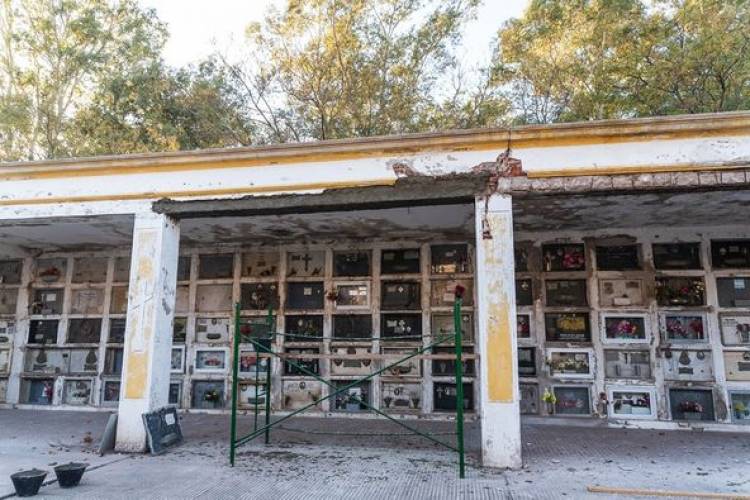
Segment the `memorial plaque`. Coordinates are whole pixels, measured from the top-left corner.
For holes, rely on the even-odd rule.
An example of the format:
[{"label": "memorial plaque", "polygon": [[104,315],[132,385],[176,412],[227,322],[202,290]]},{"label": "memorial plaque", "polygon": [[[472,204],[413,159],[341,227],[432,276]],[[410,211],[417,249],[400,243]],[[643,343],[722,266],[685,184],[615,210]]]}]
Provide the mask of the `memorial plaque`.
[{"label": "memorial plaque", "polygon": [[296,410],[309,407],[320,410],[320,403],[314,403],[322,398],[322,384],[320,381],[308,380],[299,381],[295,380],[284,380],[282,388],[283,406],[285,410]]},{"label": "memorial plaque", "polygon": [[192,384],[192,408],[199,409],[220,409],[224,407],[225,401],[225,392],[224,381],[220,380],[194,380]]},{"label": "memorial plaque", "polygon": [[172,407],[164,407],[142,415],[144,425],[146,429],[148,447],[152,455],[158,455],[164,453],[167,448],[178,445],[183,442],[183,437],[176,408]]},{"label": "memorial plaque", "polygon": [[108,257],[80,257],[74,259],[73,266],[73,270],[72,283],[104,283],[107,278]]},{"label": "memorial plaque", "polygon": [[652,373],[650,361],[650,352],[647,350],[614,350],[604,349],[604,358],[605,378],[610,379],[623,379],[644,380],[652,378]]},{"label": "memorial plaque", "polygon": [[333,339],[344,341],[370,341],[372,337],[372,316],[361,314],[359,315],[333,315]]},{"label": "memorial plaque", "polygon": [[[453,314],[449,313],[432,313],[432,325],[431,329],[433,340],[445,339],[444,345],[455,345],[455,327]],[[472,343],[474,330],[472,313],[461,313],[461,336],[462,344]]]},{"label": "memorial plaque", "polygon": [[584,244],[549,244],[542,247],[544,271],[550,272],[553,271],[582,271],[586,269]]},{"label": "memorial plaque", "polygon": [[530,314],[516,314],[517,330],[517,339],[532,339],[531,328],[532,322]]},{"label": "memorial plaque", "polygon": [[171,352],[171,356],[170,369],[171,373],[175,373],[179,374],[184,373],[185,369],[185,345],[182,346],[172,347]]},{"label": "memorial plaque", "polygon": [[518,347],[518,373],[520,377],[534,377],[537,375],[536,360],[536,348],[532,347]]},{"label": "memorial plaque", "polygon": [[592,350],[579,350],[567,349],[563,350],[551,349],[548,352],[548,357],[547,361],[549,366],[550,376],[558,378],[593,378]]},{"label": "memorial plaque", "polygon": [[23,381],[22,394],[24,393],[25,397],[21,400],[28,404],[41,405],[52,405],[54,398],[54,379],[29,379]]},{"label": "memorial plaque", "polygon": [[656,278],[656,292],[657,302],[659,306],[668,307],[682,307],[701,306],[705,304],[705,286],[702,278],[696,277],[668,277],[662,276]]},{"label": "memorial plaque", "polygon": [[655,389],[651,388],[622,388],[618,387],[609,389],[608,399],[609,403],[608,408],[608,415],[611,418],[626,419],[656,419],[656,404]]},{"label": "memorial plaque", "polygon": [[750,424],[750,392],[746,391],[729,391],[732,420],[732,423],[737,424],[742,424],[746,425]]},{"label": "memorial plaque", "polygon": [[620,271],[637,270],[641,268],[639,252],[639,245],[633,244],[631,245],[609,246],[597,246],[595,250],[598,270],[607,271]]},{"label": "memorial plaque", "polygon": [[62,314],[64,291],[62,288],[54,288],[52,289],[35,289],[33,292],[33,300],[30,306],[31,314],[36,315],[45,315]]},{"label": "memorial plaque", "polygon": [[750,351],[723,351],[726,376],[727,381],[740,381],[745,382],[750,381]]},{"label": "memorial plaque", "polygon": [[195,338],[197,343],[229,343],[230,322],[229,318],[196,318]]},{"label": "memorial plaque", "polygon": [[717,278],[717,289],[719,306],[727,308],[746,308],[750,307],[750,278],[742,277],[735,277],[733,278]]},{"label": "memorial plaque", "polygon": [[99,343],[101,338],[101,331],[102,319],[84,318],[82,319],[71,319],[68,324],[67,343],[71,344],[88,343]]},{"label": "memorial plaque", "polygon": [[25,372],[62,374],[70,373],[70,355],[69,350],[55,349],[27,349],[25,353],[25,361],[24,368]]},{"label": "memorial plaque", "polygon": [[744,240],[714,240],[711,242],[712,264],[713,268],[718,269],[745,269],[750,268],[750,240],[746,239]]},{"label": "memorial plaque", "polygon": [[93,382],[90,378],[83,380],[65,380],[63,387],[63,404],[78,406],[88,405],[91,401]]},{"label": "memorial plaque", "polygon": [[331,398],[331,411],[355,412],[356,413],[368,411],[368,405],[371,404],[371,399],[370,381],[342,380],[333,381],[334,387],[330,389],[332,393],[344,387],[351,386]]},{"label": "memorial plaque", "polygon": [[190,256],[179,256],[178,259],[177,277],[177,281],[189,281],[191,273],[191,260],[192,260]]},{"label": "memorial plaque", "polygon": [[125,283],[129,282],[130,274],[131,256],[126,256],[122,257],[115,257],[114,268],[113,281]]},{"label": "memorial plaque", "polygon": [[431,270],[432,274],[446,274],[467,273],[471,273],[471,268],[468,250],[468,246],[463,244],[453,244],[449,245],[435,245],[431,246]]},{"label": "memorial plaque", "polygon": [[[436,377],[445,376],[455,376],[455,348],[451,347],[441,347],[437,346],[432,348],[432,354],[446,354],[454,356],[449,359],[432,360],[432,375]],[[462,364],[462,373],[466,376],[475,376],[475,364],[473,359],[463,359]],[[469,355],[474,353],[473,347],[463,348],[463,355]]]},{"label": "memorial plaque", "polygon": [[383,377],[421,377],[421,360],[416,356],[412,357],[401,362],[398,361],[415,353],[417,348],[410,349],[396,348],[389,348],[383,347],[380,352],[386,357],[381,360],[381,368],[390,367],[380,375]]},{"label": "memorial plaque", "polygon": [[20,284],[23,265],[23,260],[0,260],[0,284]]},{"label": "memorial plaque", "polygon": [[419,310],[421,306],[420,282],[396,282],[384,281],[381,286],[382,293],[381,302],[381,310]]},{"label": "memorial plaque", "polygon": [[591,404],[589,387],[573,386],[554,386],[553,391],[556,401],[554,407],[554,413],[557,415],[591,415]]},{"label": "memorial plaque", "polygon": [[[333,357],[330,364],[330,374],[334,376],[366,376],[373,372],[373,359],[364,359],[364,356],[371,355],[371,349],[368,347],[361,347],[347,346],[345,347],[331,347],[331,356],[341,355],[341,358]],[[349,356],[356,356],[356,359],[346,358]]]},{"label": "memorial plaque", "polygon": [[256,406],[260,409],[264,409],[266,402],[266,395],[265,386],[261,384],[257,385],[252,381],[241,381],[238,385],[238,400],[237,398],[238,407],[242,409],[254,409]]},{"label": "memorial plaque", "polygon": [[178,313],[185,314],[189,312],[190,308],[190,301],[189,286],[185,285],[185,286],[176,286],[175,312]]},{"label": "memorial plaque", "polygon": [[98,315],[103,314],[104,291],[103,289],[95,288],[89,288],[87,289],[73,289],[71,295],[71,314]]},{"label": "memorial plaque", "polygon": [[67,258],[45,258],[36,260],[35,275],[35,280],[47,283],[54,283],[64,281],[66,278],[67,262],[68,262]]},{"label": "memorial plaque", "polygon": [[225,372],[227,367],[227,353],[225,349],[222,348],[218,349],[197,349],[195,352],[195,372]]},{"label": "memorial plaque", "polygon": [[517,306],[532,306],[534,301],[533,292],[532,279],[515,279],[516,303]]},{"label": "memorial plaque", "polygon": [[713,395],[711,389],[683,389],[669,388],[669,401],[672,420],[705,421],[715,421]]},{"label": "memorial plaque", "polygon": [[461,280],[431,280],[431,307],[453,307],[456,299],[456,288],[459,287],[463,288],[462,306],[472,306],[474,297],[473,286],[473,280],[469,279],[463,279]]},{"label": "memorial plaque", "polygon": [[303,282],[301,283],[287,283],[287,291],[286,308],[296,310],[322,310],[324,307],[324,300],[325,296],[324,285],[322,282]]},{"label": "memorial plaque", "polygon": [[270,309],[275,310],[279,308],[279,292],[277,283],[243,283],[241,286],[241,308],[244,310],[262,310],[266,311]]},{"label": "memorial plaque", "polygon": [[111,293],[110,314],[127,314],[128,296],[128,287],[124,286],[113,286]]},{"label": "memorial plaque", "polygon": [[370,305],[370,288],[368,283],[350,283],[335,283],[334,288],[335,298],[335,304],[337,309],[369,309]]},{"label": "memorial plaque", "polygon": [[173,323],[172,340],[173,344],[183,344],[186,342],[188,321],[188,317],[175,317]]},{"label": "memorial plaque", "polygon": [[422,406],[422,387],[420,383],[383,382],[381,388],[381,408],[388,412],[415,412],[420,410]]},{"label": "memorial plaque", "polygon": [[381,317],[381,339],[389,340],[420,341],[422,334],[422,314],[383,314]]},{"label": "memorial plaque", "polygon": [[289,252],[287,255],[287,277],[323,277],[325,274],[325,251],[312,251],[308,252]]},{"label": "memorial plaque", "polygon": [[545,331],[547,341],[554,342],[590,342],[591,337],[588,313],[545,313]]},{"label": "memorial plaque", "polygon": [[278,251],[260,251],[258,252],[242,253],[242,277],[266,278],[277,277],[279,273],[280,255]]},{"label": "memorial plaque", "polygon": [[[322,342],[324,324],[324,317],[321,315],[287,315],[285,318],[285,327],[286,335],[285,342]],[[365,317],[371,318],[369,315]]]},{"label": "memorial plaque", "polygon": [[714,378],[713,372],[711,351],[705,350],[667,349],[662,351],[664,358],[662,362],[665,380],[704,381],[712,381]]},{"label": "memorial plaque", "polygon": [[197,285],[196,298],[196,310],[200,312],[232,311],[232,284],[222,285]]},{"label": "memorial plaque", "polygon": [[705,326],[705,315],[698,313],[663,313],[660,317],[660,327],[664,340],[669,343],[676,343],[707,342]]},{"label": "memorial plaque", "polygon": [[107,348],[105,352],[105,360],[103,373],[107,374],[114,375],[120,375],[122,371],[124,355],[124,349],[120,348]]},{"label": "memorial plaque", "polygon": [[[284,361],[284,375],[293,376],[311,376],[310,373],[320,375],[320,360],[317,358],[289,358]],[[285,353],[293,355],[317,355],[321,352],[319,348],[286,348]]]},{"label": "memorial plaque", "polygon": [[112,405],[119,403],[121,383],[120,380],[106,380],[103,382],[102,393],[102,404],[107,406]]},{"label": "memorial plaque", "polygon": [[545,285],[546,305],[550,307],[587,307],[587,293],[586,280],[580,280],[546,280]]},{"label": "memorial plaque", "polygon": [[750,346],[750,314],[735,315],[733,314],[720,314],[719,319],[721,332],[722,342],[725,346]]},{"label": "memorial plaque", "polygon": [[528,262],[529,256],[529,252],[527,248],[519,248],[517,245],[514,249],[515,272],[527,272],[529,269]]},{"label": "memorial plaque", "polygon": [[665,270],[687,270],[702,269],[700,254],[700,243],[667,243],[665,244],[653,244],[652,249],[655,268]]},{"label": "memorial plaque", "polygon": [[599,300],[601,307],[617,307],[640,306],[643,304],[642,280],[618,279],[599,280],[600,295]]},{"label": "memorial plaque", "polygon": [[415,274],[420,273],[420,251],[418,247],[411,249],[405,249],[383,250],[381,253],[381,274],[385,275],[402,274]]},{"label": "memorial plaque", "polygon": [[93,348],[89,349],[74,349],[67,352],[70,358],[69,363],[69,369],[70,373],[83,373],[92,372],[96,373],[98,370],[98,348]]},{"label": "memorial plaque", "polygon": [[646,315],[618,315],[602,314],[603,338],[603,342],[616,343],[641,343],[648,342],[649,337],[647,328]]},{"label": "memorial plaque", "polygon": [[254,348],[244,348],[240,350],[239,359],[239,373],[241,377],[245,377],[249,376],[254,378],[257,374],[259,379],[265,379],[269,362],[269,358],[265,357],[258,357]]},{"label": "memorial plaque", "polygon": [[519,405],[521,414],[539,414],[539,392],[537,384],[519,384],[520,396],[520,401]]},{"label": "memorial plaque", "polygon": [[11,352],[10,349],[0,349],[0,374],[7,374],[10,369],[10,356]]},{"label": "memorial plaque", "polygon": [[8,289],[0,289],[0,315],[15,315],[16,313],[18,290],[17,288],[10,288]]},{"label": "memorial plaque", "polygon": [[28,342],[30,344],[57,344],[58,328],[59,320],[31,320],[30,324]]},{"label": "memorial plaque", "polygon": [[14,336],[16,332],[16,322],[12,320],[0,320],[0,344],[12,344]]},{"label": "memorial plaque", "polygon": [[[271,339],[271,342],[276,342],[276,316],[271,317],[271,325],[268,324],[268,316],[243,316],[240,320],[240,342],[249,344],[251,339],[256,341],[263,338],[267,343],[267,339]],[[287,342],[296,342],[295,339],[289,338]]]},{"label": "memorial plaque", "polygon": [[[456,411],[457,405],[457,397],[456,384],[448,382],[433,382],[433,406],[435,412],[448,411],[452,412]],[[465,411],[472,411],[474,407],[474,403],[473,382],[465,382],[463,385],[463,406]]]},{"label": "memorial plaque", "polygon": [[199,255],[198,279],[227,279],[233,277],[234,261],[234,255],[230,253],[223,253],[221,254],[207,254]]},{"label": "memorial plaque", "polygon": [[337,277],[363,277],[371,275],[370,262],[370,251],[336,251],[333,255],[333,265],[334,263],[333,275]]},{"label": "memorial plaque", "polygon": [[169,385],[168,404],[173,405],[180,407],[182,406],[182,382],[178,381],[171,381]]}]

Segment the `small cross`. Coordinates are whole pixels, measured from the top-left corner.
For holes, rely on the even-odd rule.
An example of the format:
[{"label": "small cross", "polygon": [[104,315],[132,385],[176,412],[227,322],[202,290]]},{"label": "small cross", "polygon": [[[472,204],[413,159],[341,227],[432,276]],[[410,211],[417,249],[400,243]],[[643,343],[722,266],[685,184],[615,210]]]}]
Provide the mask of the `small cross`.
[{"label": "small cross", "polygon": [[310,255],[306,253],[301,259],[304,263],[305,265],[304,269],[306,273],[307,272],[309,271],[309,263],[313,260],[311,256],[310,258]]}]

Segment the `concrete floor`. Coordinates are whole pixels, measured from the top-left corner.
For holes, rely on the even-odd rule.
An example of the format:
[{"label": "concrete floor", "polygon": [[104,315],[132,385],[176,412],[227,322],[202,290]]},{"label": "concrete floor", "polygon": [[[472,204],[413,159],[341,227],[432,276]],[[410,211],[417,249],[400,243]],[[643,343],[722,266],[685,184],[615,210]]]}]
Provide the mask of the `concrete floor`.
[{"label": "concrete floor", "polygon": [[[627,498],[586,492],[589,485],[727,494],[727,498],[750,493],[750,436],[726,433],[616,429],[578,425],[583,421],[526,422],[523,427],[525,467],[517,472],[477,468],[478,432],[476,424],[468,425],[469,464],[466,481],[457,480],[456,455],[420,438],[401,434],[405,431],[384,420],[296,418],[283,423],[283,429],[272,432],[272,445],[254,444],[241,448],[235,469],[228,467],[227,450],[228,416],[185,415],[182,421],[186,443],[160,457],[112,454],[101,458],[94,452],[107,419],[107,413],[0,410],[0,498],[13,490],[8,474],[24,468],[36,467],[49,470],[53,479],[52,465],[69,461],[85,461],[98,469],[88,471],[79,487],[66,491],[53,484],[42,488],[41,498],[227,498],[280,499],[399,498]],[[452,422],[417,422],[421,429],[438,433],[442,439],[452,439]]]}]

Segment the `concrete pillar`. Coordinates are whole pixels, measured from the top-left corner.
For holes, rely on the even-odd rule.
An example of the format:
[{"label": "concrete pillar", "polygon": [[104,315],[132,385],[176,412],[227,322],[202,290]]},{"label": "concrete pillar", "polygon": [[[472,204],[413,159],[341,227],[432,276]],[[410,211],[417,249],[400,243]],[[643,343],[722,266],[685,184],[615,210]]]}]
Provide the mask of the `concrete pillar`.
[{"label": "concrete pillar", "polygon": [[481,370],[480,405],[482,462],[486,467],[517,468],[522,466],[519,403],[519,392],[516,366],[517,359],[514,252],[511,195],[492,194],[489,198],[476,197],[476,263],[478,346]]},{"label": "concrete pillar", "polygon": [[179,243],[179,226],[177,222],[163,215],[145,213],[136,215],[134,224],[123,367],[118,417],[116,450],[127,452],[143,452],[146,448],[146,436],[141,414],[165,406],[168,401],[172,336],[172,326],[174,315]]}]

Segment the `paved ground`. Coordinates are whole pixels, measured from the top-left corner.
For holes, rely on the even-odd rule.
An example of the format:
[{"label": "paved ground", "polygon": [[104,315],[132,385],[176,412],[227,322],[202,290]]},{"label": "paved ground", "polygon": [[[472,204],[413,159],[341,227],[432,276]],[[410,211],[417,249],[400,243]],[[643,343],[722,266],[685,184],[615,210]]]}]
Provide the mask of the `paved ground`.
[{"label": "paved ground", "polygon": [[[242,449],[235,469],[227,467],[228,416],[186,415],[182,420],[187,443],[161,457],[116,455],[98,457],[94,451],[108,414],[41,411],[0,410],[0,497],[13,491],[8,475],[17,470],[34,466],[50,470],[54,464],[80,459],[100,468],[87,472],[80,487],[66,491],[53,484],[43,488],[41,498],[245,498],[260,499],[427,498],[431,499],[548,498],[624,498],[586,492],[587,485],[722,493],[727,495],[750,494],[750,436],[724,433],[666,432],[527,423],[523,427],[525,468],[511,472],[482,469],[476,466],[478,435],[475,424],[468,427],[470,462],[466,481],[456,479],[455,455],[417,437],[385,434],[402,431],[388,422],[371,420],[295,418],[283,424],[285,429],[273,433],[271,445],[253,444]],[[450,422],[422,422],[420,427],[443,435],[452,432]],[[364,437],[353,435],[364,432],[372,435]]]}]

